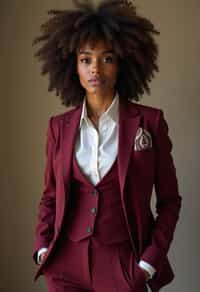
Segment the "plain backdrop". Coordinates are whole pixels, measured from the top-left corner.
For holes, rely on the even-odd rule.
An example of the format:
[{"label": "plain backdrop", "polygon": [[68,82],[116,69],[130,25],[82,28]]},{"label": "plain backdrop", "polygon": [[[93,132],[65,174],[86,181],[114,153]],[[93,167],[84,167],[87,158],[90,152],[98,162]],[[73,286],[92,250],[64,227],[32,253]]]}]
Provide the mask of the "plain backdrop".
[{"label": "plain backdrop", "polygon": [[[32,250],[34,231],[37,220],[37,210],[43,186],[45,155],[46,130],[49,117],[68,110],[63,106],[56,95],[47,91],[49,78],[40,76],[40,65],[33,56],[36,49],[31,46],[34,37],[38,35],[41,23],[47,19],[47,10],[65,8],[71,5],[71,1],[57,0],[20,0],[1,0],[0,7],[0,55],[1,65],[0,76],[1,88],[0,127],[1,140],[0,147],[1,154],[0,173],[1,192],[0,217],[1,238],[0,243],[0,256],[1,260],[0,271],[0,292],[44,292],[46,288],[43,277],[33,284],[33,278],[36,267],[32,259]],[[151,83],[151,96],[144,95],[140,102],[163,109],[169,126],[169,133],[173,142],[173,154],[176,167],[180,193],[183,199],[180,217],[172,244],[169,253],[169,258],[176,276],[173,282],[161,291],[166,292],[199,292],[199,247],[200,243],[199,230],[200,217],[199,212],[200,197],[199,192],[200,170],[200,161],[198,152],[200,141],[200,95],[200,37],[199,30],[200,0],[194,0],[187,1],[181,0],[166,1],[156,0],[140,0],[136,1],[138,12],[151,19],[161,34],[156,37],[159,45],[159,65],[160,71]]]}]

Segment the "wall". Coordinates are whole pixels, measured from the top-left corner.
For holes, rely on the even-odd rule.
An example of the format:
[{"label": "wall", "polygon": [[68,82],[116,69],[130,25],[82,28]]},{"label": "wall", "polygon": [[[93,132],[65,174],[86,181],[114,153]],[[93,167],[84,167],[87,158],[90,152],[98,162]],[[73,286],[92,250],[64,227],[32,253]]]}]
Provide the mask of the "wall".
[{"label": "wall", "polygon": [[[49,116],[66,111],[54,93],[47,93],[48,79],[40,76],[40,65],[33,57],[34,50],[31,45],[33,38],[38,34],[40,25],[45,19],[47,10],[53,8],[64,8],[70,5],[70,1],[47,0],[43,1],[8,0],[1,1],[0,22],[1,44],[0,48],[1,64],[0,78],[1,86],[1,120],[0,127],[2,140],[0,150],[2,161],[0,169],[2,192],[1,197],[2,201],[0,213],[1,217],[1,273],[0,290],[5,292],[46,291],[42,277],[34,284],[33,277],[36,268],[31,258],[34,228],[35,229],[37,209],[43,185],[43,178],[46,128]],[[145,0],[135,1],[140,12],[151,19],[162,34],[157,37],[160,49],[159,62],[160,71],[151,84],[151,96],[144,95],[141,103],[163,108],[168,123],[173,144],[173,153],[176,166],[180,190],[183,200],[181,215],[169,254],[176,276],[171,285],[166,286],[162,291],[175,292],[198,292],[198,259],[199,233],[196,226],[200,218],[198,210],[200,202],[198,188],[200,164],[197,148],[200,143],[199,132],[200,120],[199,115],[200,103],[199,99],[200,81],[199,57],[200,45],[200,36],[196,27],[200,25],[198,19],[200,8],[200,2],[196,0],[187,1],[179,0],[173,1]]]}]

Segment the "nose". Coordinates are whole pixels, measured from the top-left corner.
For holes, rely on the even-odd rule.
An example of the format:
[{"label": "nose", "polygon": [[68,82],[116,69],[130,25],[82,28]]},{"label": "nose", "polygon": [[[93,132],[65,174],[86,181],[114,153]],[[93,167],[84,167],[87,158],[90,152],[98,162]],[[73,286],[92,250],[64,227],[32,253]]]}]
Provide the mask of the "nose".
[{"label": "nose", "polygon": [[92,75],[96,75],[100,73],[100,63],[98,61],[94,61],[91,65],[91,73]]}]

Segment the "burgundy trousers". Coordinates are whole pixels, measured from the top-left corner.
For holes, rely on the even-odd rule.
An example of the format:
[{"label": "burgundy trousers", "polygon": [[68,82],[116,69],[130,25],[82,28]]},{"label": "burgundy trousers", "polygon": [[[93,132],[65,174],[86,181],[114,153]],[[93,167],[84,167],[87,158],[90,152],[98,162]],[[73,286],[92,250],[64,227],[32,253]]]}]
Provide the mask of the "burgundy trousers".
[{"label": "burgundy trousers", "polygon": [[135,260],[134,254],[129,240],[124,241],[124,242],[107,245],[100,243],[94,237],[90,237],[78,242],[74,242],[64,236],[58,243],[57,250],[44,268],[43,273],[48,290],[48,292],[82,292],[86,291],[103,292],[147,292],[145,277],[143,272]]}]

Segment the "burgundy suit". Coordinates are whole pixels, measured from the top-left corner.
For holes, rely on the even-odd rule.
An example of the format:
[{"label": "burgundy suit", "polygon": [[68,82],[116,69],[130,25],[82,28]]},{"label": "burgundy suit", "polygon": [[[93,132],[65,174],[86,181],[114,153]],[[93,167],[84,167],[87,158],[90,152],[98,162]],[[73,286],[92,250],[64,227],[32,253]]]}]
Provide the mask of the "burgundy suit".
[{"label": "burgundy suit", "polygon": [[[149,282],[152,291],[156,292],[163,286],[172,281],[174,274],[167,257],[167,253],[171,243],[178,218],[181,205],[181,198],[179,194],[175,168],[171,154],[172,144],[168,134],[168,127],[161,110],[127,101],[127,102],[120,100],[119,107],[119,138],[117,164],[119,179],[119,187],[123,212],[125,220],[125,224],[131,245],[135,255],[138,259],[146,261],[154,267],[157,271],[155,275]],[[48,250],[46,258],[38,269],[34,279],[36,280],[43,272],[48,265],[49,260],[56,254],[56,248],[61,237],[62,239],[63,231],[62,227],[66,212],[72,180],[72,175],[71,168],[73,160],[73,149],[78,128],[82,106],[80,105],[74,109],[65,113],[51,118],[48,126],[46,150],[47,156],[45,174],[45,188],[40,202],[39,215],[39,221],[36,228],[36,233],[34,245],[33,257],[36,262],[37,249],[47,246]],[[134,151],[134,145],[137,129],[140,127],[144,128],[151,134],[152,142],[152,147],[138,151]],[[154,219],[150,206],[150,203],[153,185],[155,185],[157,200],[156,208],[158,216]],[[135,273],[140,273],[138,269]]]}]

